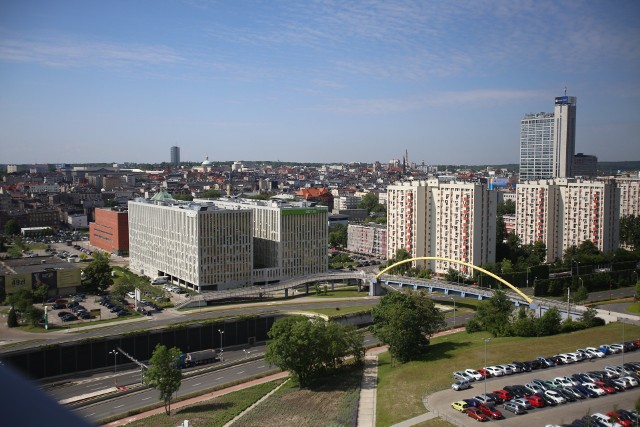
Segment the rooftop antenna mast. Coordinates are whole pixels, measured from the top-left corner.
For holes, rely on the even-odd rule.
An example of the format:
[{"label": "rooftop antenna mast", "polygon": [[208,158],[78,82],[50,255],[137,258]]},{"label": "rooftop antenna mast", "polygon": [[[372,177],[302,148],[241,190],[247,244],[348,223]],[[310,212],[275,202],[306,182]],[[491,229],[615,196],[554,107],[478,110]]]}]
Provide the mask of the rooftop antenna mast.
[{"label": "rooftop antenna mast", "polygon": [[567,87],[565,84],[564,91],[564,96],[567,96]]}]

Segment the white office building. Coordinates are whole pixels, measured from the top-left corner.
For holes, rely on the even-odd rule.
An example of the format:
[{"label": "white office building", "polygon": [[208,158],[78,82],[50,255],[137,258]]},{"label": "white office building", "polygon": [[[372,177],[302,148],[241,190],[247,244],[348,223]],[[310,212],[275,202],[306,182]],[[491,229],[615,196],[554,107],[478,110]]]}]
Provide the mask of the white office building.
[{"label": "white office building", "polygon": [[530,180],[573,177],[573,162],[575,151],[576,110],[577,98],[567,95],[555,98],[555,108],[553,114],[545,112],[526,114],[521,121],[520,138],[520,170],[519,174],[520,182],[525,182]]},{"label": "white office building", "polygon": [[128,203],[129,219],[129,243],[130,267],[132,271],[151,277],[168,276],[170,282],[198,291],[213,291],[237,288],[252,285],[253,255],[253,240],[252,211],[247,209],[220,208],[212,204],[176,202],[170,199],[160,200],[137,199]]},{"label": "white office building", "polygon": [[286,202],[271,200],[267,201],[243,199],[216,199],[210,202],[221,208],[237,209],[238,208],[247,209],[252,212],[253,240],[253,284],[271,283],[291,278],[328,271],[328,207],[314,205],[308,202]]}]

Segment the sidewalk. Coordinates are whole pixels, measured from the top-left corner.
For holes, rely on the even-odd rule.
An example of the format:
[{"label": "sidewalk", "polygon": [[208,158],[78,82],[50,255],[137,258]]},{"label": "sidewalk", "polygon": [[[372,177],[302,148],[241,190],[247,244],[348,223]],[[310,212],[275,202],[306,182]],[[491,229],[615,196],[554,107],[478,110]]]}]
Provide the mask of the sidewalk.
[{"label": "sidewalk", "polygon": [[[224,395],[233,392],[251,387],[255,385],[261,384],[283,378],[288,377],[288,372],[282,372],[247,382],[209,393],[172,404],[171,409],[172,411]],[[124,418],[104,425],[104,426],[111,427],[122,426],[135,421],[139,420],[158,414],[164,414],[164,406],[156,409],[151,410],[129,417]]]},{"label": "sidewalk", "polygon": [[[367,350],[365,357],[365,366],[362,379],[359,405],[357,427],[375,427],[376,422],[377,388],[378,354],[387,351],[388,345],[374,348]],[[393,427],[409,427],[436,417],[437,415],[427,411],[426,413],[394,425]],[[463,327],[445,331],[432,336],[435,337],[447,335],[465,330]]]}]

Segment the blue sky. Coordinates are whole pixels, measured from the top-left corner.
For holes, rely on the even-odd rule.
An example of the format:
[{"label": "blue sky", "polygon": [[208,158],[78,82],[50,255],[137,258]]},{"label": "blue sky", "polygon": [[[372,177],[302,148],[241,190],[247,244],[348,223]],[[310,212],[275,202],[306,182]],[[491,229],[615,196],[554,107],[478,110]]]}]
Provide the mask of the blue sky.
[{"label": "blue sky", "polygon": [[518,163],[519,121],[526,112],[552,111],[554,98],[564,92],[578,97],[576,152],[595,154],[601,161],[640,160],[640,3],[636,1],[337,1],[209,1],[203,0],[123,1],[5,0],[0,3],[0,163],[160,162],[169,160],[169,146],[180,145],[183,160],[275,160],[298,162],[388,161],[409,152],[410,161],[437,164]]}]

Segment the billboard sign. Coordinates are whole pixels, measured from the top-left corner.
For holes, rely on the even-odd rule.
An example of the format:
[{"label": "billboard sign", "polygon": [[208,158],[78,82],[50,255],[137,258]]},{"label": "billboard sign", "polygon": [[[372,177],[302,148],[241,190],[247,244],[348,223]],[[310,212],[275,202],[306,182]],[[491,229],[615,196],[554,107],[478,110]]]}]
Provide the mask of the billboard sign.
[{"label": "billboard sign", "polygon": [[81,269],[69,269],[65,270],[57,270],[57,288],[63,288],[75,286],[79,286],[81,283]]},{"label": "billboard sign", "polygon": [[555,105],[562,105],[569,104],[569,97],[567,96],[564,96],[560,97],[556,97],[555,100]]}]

